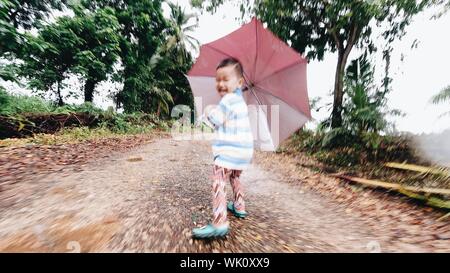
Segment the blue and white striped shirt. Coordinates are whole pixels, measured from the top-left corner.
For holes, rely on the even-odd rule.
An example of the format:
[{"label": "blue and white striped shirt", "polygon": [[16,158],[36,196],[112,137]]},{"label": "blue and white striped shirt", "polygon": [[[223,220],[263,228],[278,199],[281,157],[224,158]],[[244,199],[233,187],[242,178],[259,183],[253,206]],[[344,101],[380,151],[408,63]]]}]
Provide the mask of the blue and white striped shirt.
[{"label": "blue and white striped shirt", "polygon": [[248,107],[243,98],[241,89],[237,88],[233,93],[229,93],[223,96],[218,106],[213,109],[207,116],[208,120],[215,126],[215,137],[212,147],[214,158],[214,164],[228,169],[241,170],[246,169],[251,162],[253,155],[253,136],[248,114]]}]

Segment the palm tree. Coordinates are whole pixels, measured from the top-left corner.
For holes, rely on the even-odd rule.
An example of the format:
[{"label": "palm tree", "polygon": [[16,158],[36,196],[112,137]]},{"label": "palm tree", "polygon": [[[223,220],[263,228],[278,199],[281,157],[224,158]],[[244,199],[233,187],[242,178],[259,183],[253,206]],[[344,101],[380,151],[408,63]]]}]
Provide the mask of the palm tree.
[{"label": "palm tree", "polygon": [[[192,48],[194,50],[198,50],[200,42],[188,33],[192,32],[198,25],[198,18],[196,14],[188,14],[178,5],[167,1],[167,3],[171,9],[170,18],[168,19],[169,27],[167,32],[166,41],[162,46],[158,48],[155,54],[151,57],[150,64],[150,69],[155,69],[158,65],[157,69],[161,71],[175,67],[179,68],[189,66],[192,60],[188,47]],[[160,79],[161,87],[157,87],[155,86],[149,91],[155,99],[158,117],[162,113],[168,114],[169,110],[169,103],[174,103],[173,94],[163,88],[175,83],[165,83]],[[190,24],[191,19],[195,19],[196,23]]]},{"label": "palm tree", "polygon": [[156,98],[157,99],[153,102],[156,103],[157,110],[156,113],[157,117],[160,117],[162,113],[168,114],[170,113],[169,108],[169,103],[173,103],[173,99],[171,93],[166,90],[160,88],[156,86],[152,86],[154,87],[150,88],[149,93],[150,93],[152,98]]},{"label": "palm tree", "polygon": [[[163,56],[171,55],[176,57],[176,61],[181,65],[186,64],[190,59],[190,55],[188,49],[189,45],[193,50],[197,51],[200,44],[198,40],[189,34],[191,32],[198,26],[198,18],[196,14],[189,14],[177,4],[167,1],[166,3],[168,4],[171,10],[170,17],[168,20],[169,26],[168,35],[165,42],[152,57],[150,63],[151,68],[153,68],[165,57]],[[197,22],[194,24],[188,25],[189,21],[194,18]]]},{"label": "palm tree", "polygon": [[[169,2],[168,3],[171,9],[170,22],[172,30],[172,34],[168,38],[166,51],[170,51],[174,50],[175,52],[179,53],[179,61],[185,63],[189,58],[188,46],[192,48],[193,50],[197,50],[199,46],[199,41],[189,34],[198,26],[198,18],[196,14],[190,13],[186,13],[179,5]],[[193,24],[189,24],[190,19],[195,19],[197,23]]]},{"label": "palm tree", "polygon": [[[450,103],[450,85],[449,85],[440,92],[434,96],[432,97],[431,102],[434,104],[438,104],[443,103],[447,101]],[[450,111],[445,113],[441,116],[445,115],[449,115],[450,113]]]}]

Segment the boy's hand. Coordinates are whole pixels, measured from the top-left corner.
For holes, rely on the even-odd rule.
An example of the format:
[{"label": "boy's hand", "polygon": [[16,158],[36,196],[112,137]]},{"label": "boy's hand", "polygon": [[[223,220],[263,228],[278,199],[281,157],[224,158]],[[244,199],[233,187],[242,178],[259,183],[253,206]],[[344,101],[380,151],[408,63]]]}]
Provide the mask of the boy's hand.
[{"label": "boy's hand", "polygon": [[200,126],[205,125],[213,129],[214,129],[214,127],[208,119],[206,115],[205,114],[201,116],[196,120],[196,121],[194,125],[196,127],[202,127]]},{"label": "boy's hand", "polygon": [[207,117],[209,116],[212,111],[216,108],[216,105],[209,105],[205,108],[204,112],[204,116]]}]

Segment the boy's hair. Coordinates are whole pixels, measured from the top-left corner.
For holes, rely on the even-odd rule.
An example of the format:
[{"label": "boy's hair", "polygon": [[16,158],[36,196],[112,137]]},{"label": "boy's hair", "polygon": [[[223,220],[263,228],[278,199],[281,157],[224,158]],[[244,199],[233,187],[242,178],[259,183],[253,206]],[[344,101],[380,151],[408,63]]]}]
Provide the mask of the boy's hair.
[{"label": "boy's hair", "polygon": [[236,59],[231,57],[225,59],[220,62],[216,69],[216,71],[221,68],[229,66],[234,66],[236,72],[238,76],[243,77],[244,72],[243,69],[242,64]]}]

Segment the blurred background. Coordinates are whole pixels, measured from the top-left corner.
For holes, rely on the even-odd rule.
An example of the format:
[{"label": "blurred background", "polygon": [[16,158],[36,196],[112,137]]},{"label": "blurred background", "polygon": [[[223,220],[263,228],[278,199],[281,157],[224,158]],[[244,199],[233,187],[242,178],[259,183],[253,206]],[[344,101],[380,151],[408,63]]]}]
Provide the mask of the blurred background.
[{"label": "blurred background", "polygon": [[[272,156],[293,159],[296,167],[316,173],[301,176],[306,180],[319,175],[340,175],[346,179],[356,177],[390,183],[389,190],[396,189],[410,198],[445,211],[448,218],[450,179],[450,79],[449,73],[450,49],[450,0],[365,0],[310,1],[306,0],[279,1],[271,0],[61,0],[0,0],[0,194],[0,213],[6,212],[20,202],[19,193],[34,192],[34,188],[20,190],[15,186],[42,173],[58,173],[66,166],[89,165],[87,160],[101,158],[102,151],[128,149],[145,143],[156,134],[166,134],[179,125],[179,113],[173,110],[177,104],[193,108],[193,96],[185,75],[195,62],[201,45],[211,42],[235,30],[255,16],[278,37],[308,59],[308,90],[313,119],[289,138]],[[448,227],[441,226],[439,233],[448,234],[438,240],[449,240]],[[401,191],[407,186],[418,191]],[[360,190],[351,188],[351,196]],[[276,157],[271,164],[283,161]],[[141,162],[138,155],[132,162]]]}]

